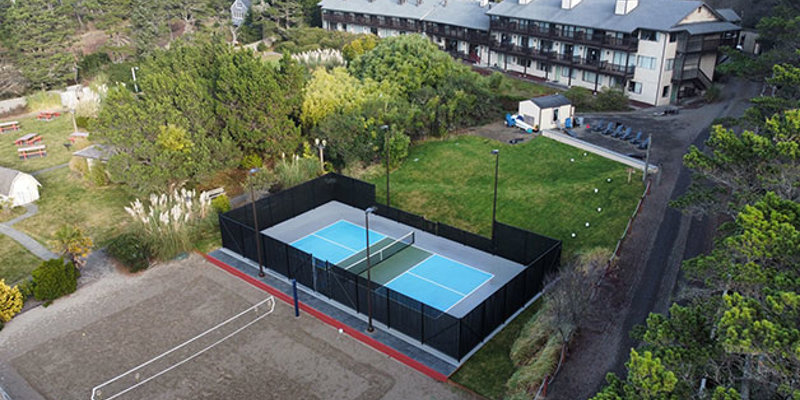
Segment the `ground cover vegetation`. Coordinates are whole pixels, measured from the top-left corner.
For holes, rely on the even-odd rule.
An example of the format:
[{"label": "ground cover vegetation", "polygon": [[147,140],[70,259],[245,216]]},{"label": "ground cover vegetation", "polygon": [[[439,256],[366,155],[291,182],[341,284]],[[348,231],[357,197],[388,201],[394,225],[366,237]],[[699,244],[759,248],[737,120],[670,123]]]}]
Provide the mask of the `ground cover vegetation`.
[{"label": "ground cover vegetation", "polygon": [[748,77],[765,79],[774,95],[753,98],[753,106],[742,119],[724,121],[728,127],[715,126],[704,150],[692,147],[683,162],[696,173],[688,194],[672,205],[694,214],[724,217],[712,252],[684,262],[683,269],[689,281],[684,293],[665,315],[651,314],[644,325],[631,332],[642,343],[639,349],[631,349],[626,376],[608,375],[607,384],[595,399],[800,399],[800,307],[800,277],[797,269],[800,244],[800,114],[800,57],[792,41],[797,39],[800,10],[795,2],[782,2],[772,16],[762,19],[758,26],[761,35],[766,37],[764,55],[753,59],[738,57],[728,70]]}]

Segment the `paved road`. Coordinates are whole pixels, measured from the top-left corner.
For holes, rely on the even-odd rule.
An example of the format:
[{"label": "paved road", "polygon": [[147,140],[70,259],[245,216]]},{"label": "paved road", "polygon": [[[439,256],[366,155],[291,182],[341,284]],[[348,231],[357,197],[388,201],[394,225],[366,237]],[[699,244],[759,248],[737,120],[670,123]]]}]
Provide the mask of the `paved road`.
[{"label": "paved road", "polygon": [[[659,132],[654,130],[654,137],[660,133],[655,162],[664,164],[664,175],[660,186],[656,186],[646,201],[643,211],[635,222],[630,236],[624,244],[617,274],[604,290],[605,294],[599,297],[598,314],[590,327],[580,334],[571,348],[571,354],[553,385],[548,399],[581,399],[590,397],[602,387],[606,371],[612,371],[624,376],[630,349],[639,344],[628,335],[634,325],[644,323],[650,312],[664,313],[668,310],[680,271],[681,262],[702,253],[710,247],[715,227],[713,221],[707,218],[693,219],[668,206],[668,202],[675,199],[685,192],[691,181],[691,172],[682,166],[681,158],[689,144],[702,146],[709,134],[708,125],[715,117],[740,115],[749,104],[748,99],[758,94],[758,85],[742,81],[733,81],[724,90],[727,99],[722,103],[706,106],[698,110],[685,110]],[[639,119],[638,123],[645,123],[639,114],[626,116]]]}]

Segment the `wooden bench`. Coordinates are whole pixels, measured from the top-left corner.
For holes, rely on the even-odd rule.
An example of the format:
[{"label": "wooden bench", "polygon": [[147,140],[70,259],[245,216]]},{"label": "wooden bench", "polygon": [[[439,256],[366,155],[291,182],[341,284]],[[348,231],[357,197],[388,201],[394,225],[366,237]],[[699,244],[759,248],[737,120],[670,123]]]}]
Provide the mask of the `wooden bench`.
[{"label": "wooden bench", "polygon": [[21,148],[17,149],[20,159],[25,160],[32,157],[43,157],[47,155],[46,149],[46,145],[36,145],[38,146],[33,146]]},{"label": "wooden bench", "polygon": [[220,196],[225,194],[225,190],[223,186],[218,188],[206,191],[207,194],[209,199],[213,199]]},{"label": "wooden bench", "polygon": [[2,133],[8,131],[16,131],[20,129],[20,125],[18,121],[9,121],[11,122],[0,123],[0,133]]},{"label": "wooden bench", "polygon": [[37,119],[40,120],[49,121],[56,117],[58,117],[61,115],[60,112],[43,111],[38,114]]},{"label": "wooden bench", "polygon": [[15,140],[14,144],[18,146],[27,145],[33,145],[38,142],[42,142],[42,137],[39,135],[35,133],[29,133]]},{"label": "wooden bench", "polygon": [[84,139],[88,138],[89,134],[90,133],[84,132],[75,132],[71,134],[70,134],[68,138],[69,141],[74,144],[77,140],[82,138]]}]

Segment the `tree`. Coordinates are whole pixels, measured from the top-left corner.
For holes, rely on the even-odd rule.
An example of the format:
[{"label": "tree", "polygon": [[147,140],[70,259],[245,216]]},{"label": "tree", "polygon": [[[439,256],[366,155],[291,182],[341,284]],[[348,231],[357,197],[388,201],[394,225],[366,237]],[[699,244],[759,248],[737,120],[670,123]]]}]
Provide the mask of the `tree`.
[{"label": "tree", "polygon": [[31,84],[42,89],[46,89],[65,83],[74,77],[74,70],[75,56],[70,52],[73,30],[69,19],[70,11],[65,4],[59,1],[47,0],[32,0],[30,1],[16,1],[7,9],[4,24],[9,26],[7,43],[15,64],[19,67],[22,74]]},{"label": "tree", "polygon": [[631,348],[630,359],[626,366],[628,370],[628,378],[623,382],[612,373],[607,376],[607,386],[592,399],[595,400],[665,400],[680,399],[673,392],[678,380],[674,374],[663,366],[659,358],[653,357],[652,353],[646,351],[641,355],[635,350]]},{"label": "tree", "polygon": [[764,128],[760,132],[748,131],[738,134],[721,126],[714,126],[706,145],[709,151],[702,151],[693,145],[684,157],[684,164],[695,171],[695,179],[688,193],[675,203],[690,212],[697,213],[723,212],[733,216],[746,204],[752,203],[766,191],[773,191],[781,198],[792,200],[800,200],[800,130],[800,110],[789,110],[782,115],[778,114],[766,121]]},{"label": "tree", "polygon": [[11,287],[5,284],[5,280],[0,278],[0,323],[4,323],[9,321],[23,308],[23,297],[18,287],[17,286]]},{"label": "tree", "polygon": [[342,52],[345,59],[348,63],[353,61],[356,58],[369,51],[370,51],[376,47],[380,39],[376,35],[368,34],[362,34],[358,38],[347,44],[342,48]]},{"label": "tree", "polygon": [[93,245],[91,238],[86,235],[79,227],[72,225],[64,225],[56,231],[54,242],[61,254],[79,268],[85,263],[85,259],[88,255]]}]

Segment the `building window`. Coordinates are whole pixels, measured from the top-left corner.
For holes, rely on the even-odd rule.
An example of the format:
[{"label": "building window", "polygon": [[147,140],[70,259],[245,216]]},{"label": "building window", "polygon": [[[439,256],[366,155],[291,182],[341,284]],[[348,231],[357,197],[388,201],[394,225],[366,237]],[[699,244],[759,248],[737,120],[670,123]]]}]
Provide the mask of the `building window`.
[{"label": "building window", "polygon": [[531,59],[526,59],[524,64],[526,68],[531,68],[532,64],[532,63]]},{"label": "building window", "polygon": [[551,67],[550,65],[546,63],[538,62],[537,69],[540,71],[544,71],[549,72],[551,71]]},{"label": "building window", "polygon": [[621,89],[623,84],[621,78],[612,76],[610,77],[609,78],[609,86],[613,88],[619,88]]},{"label": "building window", "polygon": [[670,33],[669,36],[669,42],[672,43],[676,42],[677,40],[677,36],[679,36],[675,33]]},{"label": "building window", "polygon": [[561,76],[564,77],[569,77],[570,71],[570,69],[568,68],[562,67],[561,72]]},{"label": "building window", "polygon": [[656,58],[654,57],[641,56],[637,56],[637,67],[652,70],[656,69]]},{"label": "building window", "polygon": [[597,78],[597,74],[593,72],[587,71],[583,71],[582,78],[583,82],[590,82],[594,83],[595,82]]},{"label": "building window", "polygon": [[664,70],[667,71],[672,71],[674,68],[674,59],[667,59],[665,62],[665,66]]},{"label": "building window", "polygon": [[668,97],[669,95],[670,90],[670,86],[668,85],[669,86],[664,86],[662,90],[662,97]]},{"label": "building window", "polygon": [[658,41],[658,32],[650,30],[644,30],[644,29],[640,31],[640,38],[641,40],[652,41]]},{"label": "building window", "polygon": [[516,56],[513,56],[509,57],[509,63],[514,64],[515,64],[519,65],[518,60]]},{"label": "building window", "polygon": [[633,93],[640,94],[642,93],[642,84],[639,82],[629,81],[628,86],[628,91]]}]

